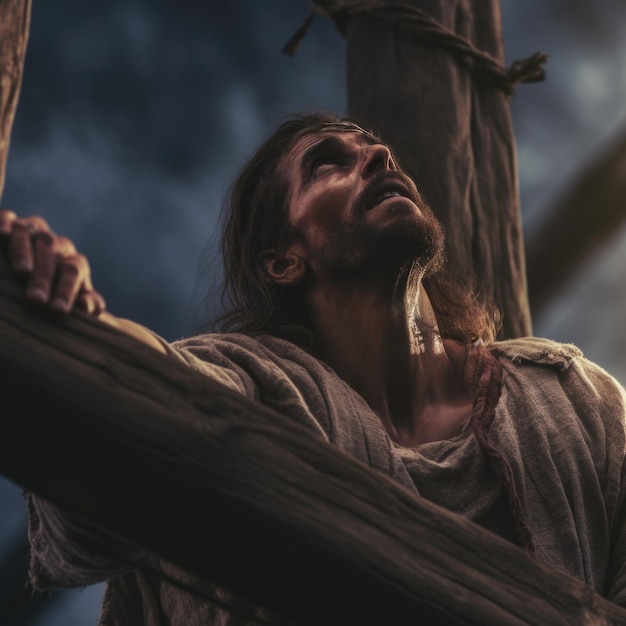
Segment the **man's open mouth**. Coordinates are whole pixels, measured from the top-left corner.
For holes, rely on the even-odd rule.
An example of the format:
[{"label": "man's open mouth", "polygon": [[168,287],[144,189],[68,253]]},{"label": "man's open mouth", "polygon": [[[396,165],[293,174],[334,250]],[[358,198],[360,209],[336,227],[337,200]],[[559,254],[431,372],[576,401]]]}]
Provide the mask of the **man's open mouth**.
[{"label": "man's open mouth", "polygon": [[388,198],[395,197],[402,197],[400,193],[396,191],[389,191],[381,194],[376,198],[374,205],[376,205]]},{"label": "man's open mouth", "polygon": [[366,203],[366,209],[370,210],[375,207],[388,198],[399,197],[407,198],[414,201],[411,193],[404,181],[394,177],[387,178],[380,183],[372,186],[371,191],[367,194],[372,200]]}]

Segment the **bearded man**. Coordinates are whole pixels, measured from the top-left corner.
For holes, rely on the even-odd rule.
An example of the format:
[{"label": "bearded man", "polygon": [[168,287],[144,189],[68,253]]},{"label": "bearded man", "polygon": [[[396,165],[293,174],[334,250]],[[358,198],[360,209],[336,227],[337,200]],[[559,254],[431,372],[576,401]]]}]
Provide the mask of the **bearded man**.
[{"label": "bearded man", "polygon": [[[306,115],[287,120],[247,163],[233,187],[222,240],[226,295],[232,307],[219,319],[221,333],[199,335],[170,345],[141,326],[110,315],[91,283],[88,263],[67,239],[54,235],[40,217],[20,219],[10,211],[0,214],[0,231],[6,237],[13,270],[28,276],[26,297],[61,314],[78,307],[127,332],[232,389],[271,406],[374,469],[389,476],[409,490],[466,517],[534,554],[538,559],[582,579],[611,600],[626,607],[625,399],[620,385],[573,347],[538,339],[494,342],[498,317],[471,292],[451,283],[445,272],[442,228],[386,144],[353,122],[327,115]],[[81,586],[108,578],[101,624],[246,624],[281,621],[153,556],[145,554],[91,523],[32,495],[29,500],[32,553],[31,576],[34,587]]]}]

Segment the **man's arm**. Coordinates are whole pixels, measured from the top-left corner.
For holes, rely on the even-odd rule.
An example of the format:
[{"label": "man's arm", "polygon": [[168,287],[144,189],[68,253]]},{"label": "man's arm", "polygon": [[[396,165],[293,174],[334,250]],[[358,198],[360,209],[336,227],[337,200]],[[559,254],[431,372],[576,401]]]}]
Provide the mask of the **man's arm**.
[{"label": "man's arm", "polygon": [[49,308],[52,313],[64,315],[75,309],[81,310],[126,333],[161,352],[166,351],[152,333],[142,326],[132,321],[116,317],[107,312],[104,297],[93,288],[89,263],[86,257],[80,253],[69,239],[55,234],[43,218],[36,216],[21,219],[12,211],[2,210],[0,214],[0,238],[5,240],[4,244],[10,267],[25,282],[25,297],[34,304]]},{"label": "man's arm", "polygon": [[[163,353],[167,350],[152,333],[142,326],[129,320],[119,318],[107,312],[104,297],[93,288],[89,263],[68,238],[55,234],[43,218],[36,216],[20,218],[12,211],[2,210],[0,214],[0,245],[16,278],[23,283],[25,298],[35,305],[49,309],[51,315],[67,315],[76,309],[84,312],[128,334]],[[27,493],[29,516],[29,537],[31,545],[30,579],[34,587],[38,589],[88,585],[122,573],[146,555],[97,525],[65,511],[44,499]]]},{"label": "man's arm", "polygon": [[155,349],[165,354],[166,352],[163,345],[144,327],[137,323],[127,319],[116,317],[105,310],[98,315],[98,319],[128,334]]},{"label": "man's arm", "polygon": [[77,515],[68,513],[62,508],[31,493],[27,493],[28,515],[28,534],[30,545],[30,561],[29,574],[30,582],[34,589],[40,590],[69,587],[82,587],[102,581],[121,574],[132,568],[146,556],[145,552],[96,524]]}]

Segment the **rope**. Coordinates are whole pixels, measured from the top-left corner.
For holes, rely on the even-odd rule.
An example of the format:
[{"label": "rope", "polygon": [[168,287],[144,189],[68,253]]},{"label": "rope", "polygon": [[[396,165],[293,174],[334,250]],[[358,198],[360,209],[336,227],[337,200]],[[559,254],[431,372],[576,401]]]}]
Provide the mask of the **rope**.
[{"label": "rope", "polygon": [[504,67],[492,56],[478,49],[468,39],[457,34],[436,20],[426,12],[403,2],[372,0],[348,0],[340,4],[332,0],[313,0],[312,8],[304,22],[283,48],[282,52],[290,56],[295,54],[316,15],[321,14],[333,21],[341,34],[345,37],[347,21],[351,18],[365,15],[383,20],[413,33],[422,41],[452,52],[465,62],[476,78],[498,88],[508,95],[512,94],[517,84],[544,81],[546,72],[542,66],[547,60],[547,55],[536,51],[532,56],[513,62],[509,68]]}]

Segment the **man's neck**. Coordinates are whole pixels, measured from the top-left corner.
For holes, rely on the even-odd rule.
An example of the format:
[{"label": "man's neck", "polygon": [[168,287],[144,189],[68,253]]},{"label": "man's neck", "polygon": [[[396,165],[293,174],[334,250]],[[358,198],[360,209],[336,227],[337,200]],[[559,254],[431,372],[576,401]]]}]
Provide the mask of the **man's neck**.
[{"label": "man's neck", "polygon": [[464,346],[441,340],[436,323],[435,315],[420,280],[405,278],[390,292],[370,282],[368,289],[362,284],[332,284],[318,285],[309,292],[309,305],[314,319],[316,343],[320,356],[365,399],[381,420],[392,440],[407,446],[452,437],[460,431],[462,423],[471,411],[472,402],[467,390]]}]

